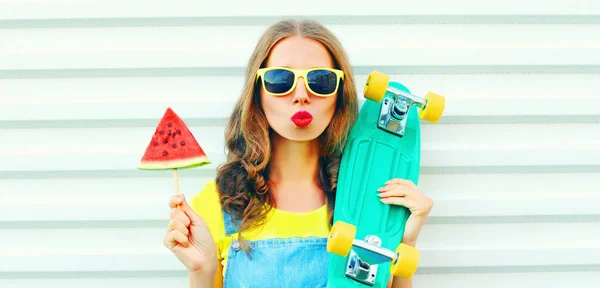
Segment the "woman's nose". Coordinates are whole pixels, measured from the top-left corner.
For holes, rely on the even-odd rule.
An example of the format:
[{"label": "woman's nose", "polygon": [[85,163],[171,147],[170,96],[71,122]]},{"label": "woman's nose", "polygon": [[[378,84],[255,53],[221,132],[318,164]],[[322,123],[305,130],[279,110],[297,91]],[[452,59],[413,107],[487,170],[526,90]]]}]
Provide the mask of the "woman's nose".
[{"label": "woman's nose", "polygon": [[302,77],[298,77],[298,82],[294,91],[292,92],[294,96],[293,98],[294,104],[298,103],[303,104],[309,104],[310,102],[309,91],[307,91],[304,80]]}]

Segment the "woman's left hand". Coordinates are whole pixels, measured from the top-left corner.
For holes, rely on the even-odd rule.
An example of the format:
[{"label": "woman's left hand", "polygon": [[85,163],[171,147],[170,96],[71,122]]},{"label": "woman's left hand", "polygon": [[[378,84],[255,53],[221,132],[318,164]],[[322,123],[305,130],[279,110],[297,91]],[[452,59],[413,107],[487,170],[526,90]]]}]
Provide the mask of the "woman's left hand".
[{"label": "woman's left hand", "polygon": [[433,200],[422,193],[414,183],[409,180],[399,179],[395,178],[390,180],[385,183],[386,185],[378,189],[381,200],[384,204],[400,205],[409,209],[411,213],[407,221],[402,242],[411,246],[416,246],[416,242],[419,234],[425,222],[425,220],[433,206]]}]

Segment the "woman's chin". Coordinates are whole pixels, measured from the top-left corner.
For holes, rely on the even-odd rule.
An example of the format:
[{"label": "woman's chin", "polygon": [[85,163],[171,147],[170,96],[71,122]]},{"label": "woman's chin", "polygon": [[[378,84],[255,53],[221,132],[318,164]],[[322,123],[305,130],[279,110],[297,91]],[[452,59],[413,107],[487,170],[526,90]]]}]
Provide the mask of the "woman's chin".
[{"label": "woman's chin", "polygon": [[278,136],[287,140],[298,142],[307,142],[315,140],[322,134],[326,127],[321,128],[316,126],[317,125],[310,124],[307,126],[300,127],[293,124],[291,126],[281,129],[272,129]]}]

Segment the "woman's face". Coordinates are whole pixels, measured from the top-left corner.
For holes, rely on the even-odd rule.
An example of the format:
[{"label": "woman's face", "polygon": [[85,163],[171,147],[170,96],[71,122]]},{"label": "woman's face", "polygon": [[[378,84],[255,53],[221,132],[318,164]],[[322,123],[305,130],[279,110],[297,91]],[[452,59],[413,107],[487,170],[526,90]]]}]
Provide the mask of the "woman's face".
[{"label": "woman's face", "polygon": [[[335,111],[337,95],[326,97],[316,96],[306,89],[304,77],[300,77],[294,90],[283,96],[275,96],[268,93],[263,85],[260,94],[261,102],[269,125],[281,137],[294,141],[310,141],[320,136],[329,124]],[[323,67],[334,68],[332,59],[327,49],[318,41],[308,38],[293,36],[284,39],[274,46],[265,67],[287,67],[295,69],[305,69],[317,67]]]}]

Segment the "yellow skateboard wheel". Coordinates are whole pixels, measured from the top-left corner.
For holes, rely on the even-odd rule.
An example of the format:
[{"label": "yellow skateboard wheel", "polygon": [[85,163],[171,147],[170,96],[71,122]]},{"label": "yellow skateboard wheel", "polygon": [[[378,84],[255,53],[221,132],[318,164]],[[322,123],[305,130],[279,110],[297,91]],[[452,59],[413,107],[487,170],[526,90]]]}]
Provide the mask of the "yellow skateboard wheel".
[{"label": "yellow skateboard wheel", "polygon": [[445,106],[445,98],[429,91],[425,97],[426,105],[420,112],[419,115],[421,119],[433,123],[437,123],[441,117],[443,113]]},{"label": "yellow skateboard wheel", "polygon": [[365,98],[369,99],[378,103],[382,100],[387,90],[390,78],[389,75],[377,71],[373,71],[368,77],[365,84],[363,92]]},{"label": "yellow skateboard wheel", "polygon": [[327,244],[327,251],[334,254],[345,257],[350,252],[356,232],[356,226],[346,223],[342,221],[337,221],[333,226],[330,232]]},{"label": "yellow skateboard wheel", "polygon": [[420,259],[420,255],[419,250],[414,247],[402,243],[397,247],[396,252],[397,258],[393,260],[390,267],[391,273],[393,275],[404,279],[408,279],[413,276],[416,271]]}]

